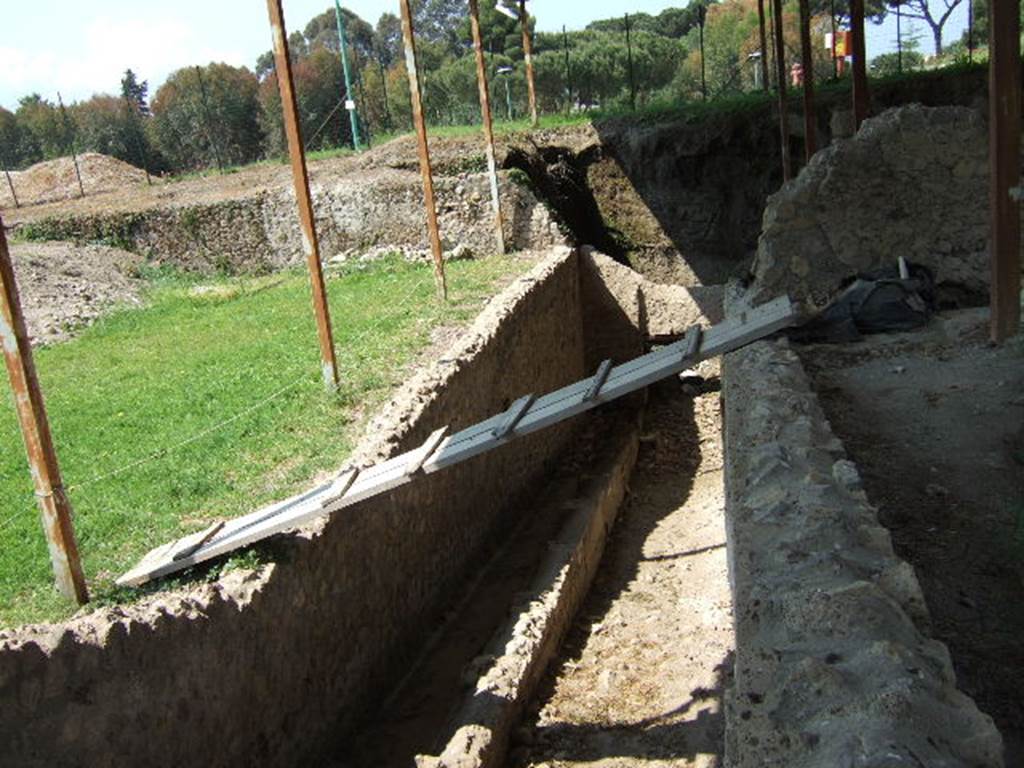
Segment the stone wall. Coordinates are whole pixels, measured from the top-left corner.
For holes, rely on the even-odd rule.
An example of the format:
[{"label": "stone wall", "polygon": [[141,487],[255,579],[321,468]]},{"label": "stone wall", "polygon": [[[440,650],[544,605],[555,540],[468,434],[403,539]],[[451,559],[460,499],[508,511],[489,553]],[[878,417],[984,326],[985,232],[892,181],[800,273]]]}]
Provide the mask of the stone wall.
[{"label": "stone wall", "polygon": [[913,105],[890,110],[866,122],[852,139],[840,140],[816,154],[799,176],[768,199],[754,268],[753,302],[759,303],[786,291],[793,297],[822,306],[847,278],[881,266],[895,266],[898,256],[931,268],[940,286],[958,296],[987,297],[989,281],[988,255],[987,132],[979,113],[964,107],[929,108]]},{"label": "stone wall", "polygon": [[[30,239],[100,241],[139,253],[154,263],[201,271],[266,272],[299,263],[304,259],[294,191],[289,187],[257,190],[247,197],[192,205],[47,218],[15,226],[15,233]],[[429,248],[420,175],[414,172],[379,169],[311,186],[322,256],[326,260],[339,253],[387,246],[428,255]],[[489,188],[485,174],[465,174],[435,179],[439,225],[447,250],[461,244],[481,257],[495,252]],[[546,248],[566,242],[544,205],[526,188],[502,174],[501,183],[506,239],[513,250]]]},{"label": "stone wall", "polygon": [[[258,570],[230,572],[216,582],[172,589],[129,605],[104,609],[62,625],[29,627],[0,634],[0,753],[5,767],[182,766],[294,766],[310,764],[345,737],[403,671],[445,606],[519,511],[518,501],[541,480],[575,429],[570,423],[539,432],[343,512],[267,544],[275,562]],[[399,391],[370,428],[356,459],[379,459],[412,448],[441,424],[455,431],[498,411],[526,392],[542,393],[583,377],[583,324],[577,253],[562,248],[496,298],[449,352]]]},{"label": "stone wall", "polygon": [[735,683],[727,702],[726,764],[729,768],[866,766],[1002,767],[1002,741],[991,719],[958,689],[947,647],[926,635],[927,609],[914,570],[894,554],[889,534],[864,494],[858,472],[830,428],[800,362],[783,340],[757,343],[727,356],[724,363],[727,535],[735,610],[736,653]]}]

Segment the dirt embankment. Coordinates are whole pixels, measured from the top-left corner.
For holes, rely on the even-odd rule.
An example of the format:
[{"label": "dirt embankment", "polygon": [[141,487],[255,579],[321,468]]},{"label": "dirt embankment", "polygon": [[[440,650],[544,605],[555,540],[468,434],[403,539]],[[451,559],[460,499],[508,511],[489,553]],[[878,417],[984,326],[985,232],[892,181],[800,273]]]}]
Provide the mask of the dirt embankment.
[{"label": "dirt embankment", "polygon": [[97,245],[76,246],[68,243],[20,243],[11,245],[11,253],[28,330],[34,344],[49,344],[67,339],[77,329],[90,324],[105,312],[118,305],[137,306],[143,284],[135,274],[142,259],[137,255],[118,249]]},{"label": "dirt embankment", "polygon": [[[14,194],[20,206],[31,206],[80,198],[83,190],[88,195],[120,191],[130,195],[133,188],[146,183],[145,171],[115,158],[94,152],[88,152],[77,156],[77,173],[73,157],[63,157],[38,163],[22,171],[10,171],[10,184],[6,178],[0,180],[0,208],[5,209],[15,207]],[[13,185],[14,195],[10,192]]]}]

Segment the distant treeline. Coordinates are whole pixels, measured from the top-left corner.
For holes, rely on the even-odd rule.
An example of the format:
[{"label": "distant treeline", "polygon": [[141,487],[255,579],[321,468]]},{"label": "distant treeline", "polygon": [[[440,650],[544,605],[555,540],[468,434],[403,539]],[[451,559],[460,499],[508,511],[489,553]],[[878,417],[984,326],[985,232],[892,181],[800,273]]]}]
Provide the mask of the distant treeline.
[{"label": "distant treeline", "polygon": [[[286,150],[273,54],[268,51],[258,58],[254,70],[220,63],[186,67],[173,72],[150,99],[147,83],[127,69],[118,95],[103,94],[63,107],[36,93],[23,97],[14,113],[0,107],[0,159],[10,168],[21,168],[44,159],[68,154],[71,147],[108,154],[157,173],[236,165],[283,155]],[[583,30],[534,34],[535,85],[542,113],[625,107],[635,93],[638,104],[702,97],[699,25],[704,17],[704,75],[708,96],[753,88],[759,39],[756,0],[694,0],[685,7],[629,16],[629,49],[624,16],[593,22]],[[427,120],[433,125],[468,124],[480,119],[466,0],[421,0],[413,4]],[[364,128],[374,135],[409,130],[411,117],[399,18],[385,12],[374,26],[344,9],[354,94]],[[352,129],[343,103],[346,97],[335,13],[331,7],[289,37],[300,114],[309,151],[350,144]],[[495,10],[495,0],[481,0],[481,23],[496,117],[523,117],[527,100],[520,23]],[[832,67],[822,41],[830,27],[830,0],[812,0],[816,77],[830,76]],[[786,61],[799,58],[798,1],[784,3],[783,23]],[[869,17],[879,21],[890,9],[884,0],[867,0]],[[979,35],[986,33],[983,0],[975,0]],[[924,0],[903,0],[903,14]],[[846,0],[835,0],[836,14],[846,13]],[[915,39],[903,43],[910,53],[918,47]],[[905,59],[913,66],[923,57]]]}]

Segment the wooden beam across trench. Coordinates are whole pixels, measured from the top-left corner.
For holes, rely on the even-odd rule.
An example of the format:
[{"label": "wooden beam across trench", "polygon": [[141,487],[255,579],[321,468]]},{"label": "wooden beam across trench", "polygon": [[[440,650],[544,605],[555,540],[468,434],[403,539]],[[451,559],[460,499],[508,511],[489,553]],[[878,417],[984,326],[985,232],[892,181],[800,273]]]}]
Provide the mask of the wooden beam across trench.
[{"label": "wooden beam across trench", "polygon": [[345,468],[334,480],[296,496],[156,548],[116,582],[122,586],[137,586],[239,549],[416,481],[420,478],[498,448],[515,439],[553,425],[676,374],[705,359],[725,354],[795,324],[799,313],[785,295],[706,330],[694,325],[683,339],[616,366],[605,360],[593,375],[538,398],[528,393],[502,412],[450,436],[445,426],[436,430],[421,446],[367,469]]}]

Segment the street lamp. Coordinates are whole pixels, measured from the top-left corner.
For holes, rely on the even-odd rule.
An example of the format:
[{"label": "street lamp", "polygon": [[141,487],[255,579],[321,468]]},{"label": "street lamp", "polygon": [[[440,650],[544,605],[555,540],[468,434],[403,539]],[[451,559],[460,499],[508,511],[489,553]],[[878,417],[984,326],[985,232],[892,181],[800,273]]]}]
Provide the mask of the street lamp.
[{"label": "street lamp", "polygon": [[504,82],[506,95],[507,117],[510,122],[512,121],[513,117],[509,83],[509,75],[515,70],[510,66],[501,66],[496,71],[498,75],[502,75]]}]

